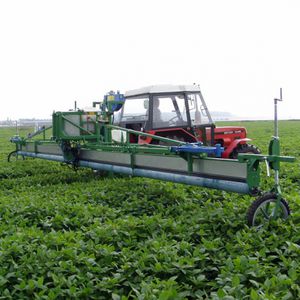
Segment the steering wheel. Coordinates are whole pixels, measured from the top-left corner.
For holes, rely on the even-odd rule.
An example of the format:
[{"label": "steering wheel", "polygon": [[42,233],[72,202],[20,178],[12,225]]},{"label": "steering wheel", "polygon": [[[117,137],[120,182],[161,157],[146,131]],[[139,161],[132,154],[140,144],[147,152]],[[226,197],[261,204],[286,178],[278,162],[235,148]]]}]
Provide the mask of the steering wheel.
[{"label": "steering wheel", "polygon": [[168,121],[169,122],[169,126],[176,125],[177,120],[179,119],[177,115],[175,116]]}]

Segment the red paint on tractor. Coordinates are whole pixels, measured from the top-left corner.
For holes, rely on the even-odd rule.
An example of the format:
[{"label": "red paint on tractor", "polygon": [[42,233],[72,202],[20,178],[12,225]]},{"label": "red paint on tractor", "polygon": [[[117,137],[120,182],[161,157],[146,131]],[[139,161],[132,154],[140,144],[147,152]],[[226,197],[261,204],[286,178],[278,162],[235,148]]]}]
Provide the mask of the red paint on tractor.
[{"label": "red paint on tractor", "polygon": [[[222,155],[222,158],[230,158],[231,153],[241,144],[245,144],[252,139],[247,138],[247,133],[244,127],[225,126],[223,127],[216,127],[214,130],[214,134],[215,144],[221,144],[225,149]],[[194,128],[195,135],[188,131],[182,128],[166,128],[168,129],[151,130],[146,132],[153,135],[163,136],[170,138],[178,139],[178,137],[182,137],[185,140],[189,140],[189,142],[196,142],[198,141],[203,142],[202,131],[198,128]],[[153,141],[151,137],[140,137],[138,143],[141,144],[149,144]],[[211,129],[207,127],[206,132],[207,143],[211,143]]]}]

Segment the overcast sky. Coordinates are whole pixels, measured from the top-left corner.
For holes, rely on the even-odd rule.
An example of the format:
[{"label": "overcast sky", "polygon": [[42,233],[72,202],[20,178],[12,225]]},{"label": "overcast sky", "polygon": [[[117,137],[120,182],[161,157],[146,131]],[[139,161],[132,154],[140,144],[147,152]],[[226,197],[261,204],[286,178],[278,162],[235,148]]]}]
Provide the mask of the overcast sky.
[{"label": "overcast sky", "polygon": [[283,88],[284,103],[280,103],[279,112],[280,118],[300,118],[300,16],[300,1],[237,1],[167,0],[136,1],[130,0],[88,1],[63,0],[55,1],[30,0],[24,1],[9,0],[0,2],[0,96],[1,102],[0,119],[28,117],[50,118],[53,111],[73,109],[75,99],[80,107],[88,106],[92,101],[102,100],[104,94],[110,90],[128,90],[154,84],[186,84],[199,83],[210,110],[230,112],[241,117],[273,118],[273,98],[279,96],[279,87]]}]

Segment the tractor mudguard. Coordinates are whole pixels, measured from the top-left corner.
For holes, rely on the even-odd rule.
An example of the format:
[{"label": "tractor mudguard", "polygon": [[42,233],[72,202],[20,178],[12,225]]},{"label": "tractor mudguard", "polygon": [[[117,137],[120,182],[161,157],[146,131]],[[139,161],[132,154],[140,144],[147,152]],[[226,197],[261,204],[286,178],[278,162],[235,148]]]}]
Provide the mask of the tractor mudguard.
[{"label": "tractor mudguard", "polygon": [[248,138],[245,138],[241,139],[237,139],[232,141],[232,142],[226,149],[223,153],[222,156],[222,158],[229,158],[231,153],[232,153],[237,146],[241,144],[245,144],[249,141],[251,141],[252,140]]}]

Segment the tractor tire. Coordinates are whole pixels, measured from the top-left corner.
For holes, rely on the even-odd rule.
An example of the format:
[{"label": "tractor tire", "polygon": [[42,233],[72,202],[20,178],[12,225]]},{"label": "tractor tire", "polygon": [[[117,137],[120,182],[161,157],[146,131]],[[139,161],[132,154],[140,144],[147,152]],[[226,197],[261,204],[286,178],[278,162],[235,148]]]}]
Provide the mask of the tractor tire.
[{"label": "tractor tire", "polygon": [[235,159],[237,159],[238,158],[238,154],[241,153],[257,154],[261,154],[261,151],[256,146],[249,144],[239,144],[237,148],[236,147],[232,153],[231,152],[230,158]]},{"label": "tractor tire", "polygon": [[[264,194],[256,199],[251,205],[248,210],[247,215],[247,222],[249,226],[261,227],[265,223],[269,222],[273,215],[277,200],[276,194],[268,192]],[[286,200],[280,199],[279,211],[278,212],[278,217],[283,219],[287,219],[290,214],[290,209],[288,204]]]}]

